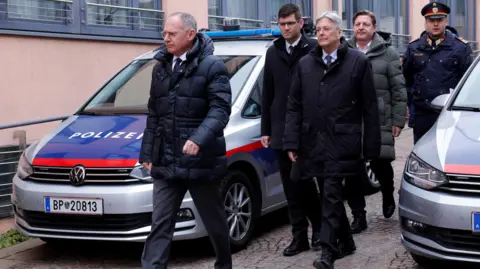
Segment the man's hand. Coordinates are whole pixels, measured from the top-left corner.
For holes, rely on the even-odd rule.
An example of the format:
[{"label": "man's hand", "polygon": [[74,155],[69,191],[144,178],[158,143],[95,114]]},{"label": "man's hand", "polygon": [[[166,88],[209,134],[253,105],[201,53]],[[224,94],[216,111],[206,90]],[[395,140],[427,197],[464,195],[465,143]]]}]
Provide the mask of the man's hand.
[{"label": "man's hand", "polygon": [[296,162],[297,157],[297,153],[292,151],[289,151],[288,154],[289,157],[292,162]]},{"label": "man's hand", "polygon": [[398,137],[401,133],[402,129],[400,127],[396,126],[392,126],[392,133],[393,137]]},{"label": "man's hand", "polygon": [[183,148],[183,153],[187,155],[191,155],[195,156],[197,155],[200,148],[199,147],[197,144],[190,140],[189,141],[188,139]]},{"label": "man's hand", "polygon": [[270,144],[270,136],[262,136],[261,139],[261,143],[264,148],[268,148],[268,147]]},{"label": "man's hand", "polygon": [[410,117],[409,107],[407,105],[406,116],[406,120],[408,121]]},{"label": "man's hand", "polygon": [[152,165],[152,163],[150,162],[146,163],[142,163],[142,166],[149,171],[151,171]]}]

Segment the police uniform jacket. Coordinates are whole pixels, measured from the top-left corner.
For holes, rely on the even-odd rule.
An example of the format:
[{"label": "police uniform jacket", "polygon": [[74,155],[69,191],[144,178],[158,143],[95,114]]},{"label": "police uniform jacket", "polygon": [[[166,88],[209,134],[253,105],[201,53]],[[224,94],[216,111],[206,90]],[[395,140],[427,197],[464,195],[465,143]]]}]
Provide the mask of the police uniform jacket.
[{"label": "police uniform jacket", "polygon": [[403,72],[406,82],[406,86],[412,89],[413,98],[413,102],[416,108],[416,113],[420,110],[430,111],[429,103],[439,95],[449,93],[450,88],[454,89],[461,78],[472,62],[471,49],[467,42],[460,37],[457,37],[447,30],[444,39],[438,44],[433,46],[430,44],[428,34],[423,35],[410,43],[404,55],[403,68]]}]

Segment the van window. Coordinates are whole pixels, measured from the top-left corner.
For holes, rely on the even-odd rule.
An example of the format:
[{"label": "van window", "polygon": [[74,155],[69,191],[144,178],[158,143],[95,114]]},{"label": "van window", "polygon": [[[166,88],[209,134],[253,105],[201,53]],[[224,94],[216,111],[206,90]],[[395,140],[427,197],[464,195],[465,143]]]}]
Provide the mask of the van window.
[{"label": "van window", "polygon": [[263,85],[263,70],[258,77],[257,81],[255,83],[254,88],[246,104],[242,113],[242,116],[246,118],[257,118],[261,117],[261,105],[262,101]]},{"label": "van window", "polygon": [[[154,59],[148,60],[137,60],[128,65],[103,87],[85,107],[84,111],[127,114],[132,113],[146,113],[148,100],[150,91],[152,72],[154,66],[158,61]],[[259,56],[219,56],[223,61],[228,71],[232,93],[232,102],[234,101],[249,78],[251,73],[259,59]]]}]

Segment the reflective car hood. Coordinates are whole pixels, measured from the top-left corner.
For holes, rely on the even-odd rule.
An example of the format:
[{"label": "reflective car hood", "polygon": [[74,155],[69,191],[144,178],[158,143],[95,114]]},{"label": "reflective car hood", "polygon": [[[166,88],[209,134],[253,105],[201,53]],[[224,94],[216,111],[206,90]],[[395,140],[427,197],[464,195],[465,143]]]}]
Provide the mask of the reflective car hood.
[{"label": "reflective car hood", "polygon": [[448,111],[444,110],[441,114],[437,122],[427,134],[418,141],[414,148],[413,152],[422,159],[436,168],[447,173],[464,174],[480,175],[480,113],[476,112],[460,111]]},{"label": "reflective car hood", "polygon": [[124,115],[116,116],[72,116],[62,123],[51,133],[40,141],[36,147],[34,153],[28,158],[33,165],[58,167],[59,166],[72,166],[80,164],[86,167],[132,167],[136,165],[138,161],[142,138],[146,122],[146,116],[140,115]]}]

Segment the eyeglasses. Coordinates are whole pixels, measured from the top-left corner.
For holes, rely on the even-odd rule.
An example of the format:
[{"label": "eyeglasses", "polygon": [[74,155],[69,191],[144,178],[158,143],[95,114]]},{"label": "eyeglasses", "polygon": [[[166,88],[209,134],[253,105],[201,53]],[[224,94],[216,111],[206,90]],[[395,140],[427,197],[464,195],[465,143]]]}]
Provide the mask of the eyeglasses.
[{"label": "eyeglasses", "polygon": [[299,22],[297,21],[290,21],[286,22],[278,22],[278,24],[279,26],[284,27],[288,25],[288,26],[292,26],[296,24],[297,23]]},{"label": "eyeglasses", "polygon": [[316,33],[323,32],[328,33],[332,31],[333,29],[334,31],[334,28],[328,27],[317,27],[316,29]]}]

